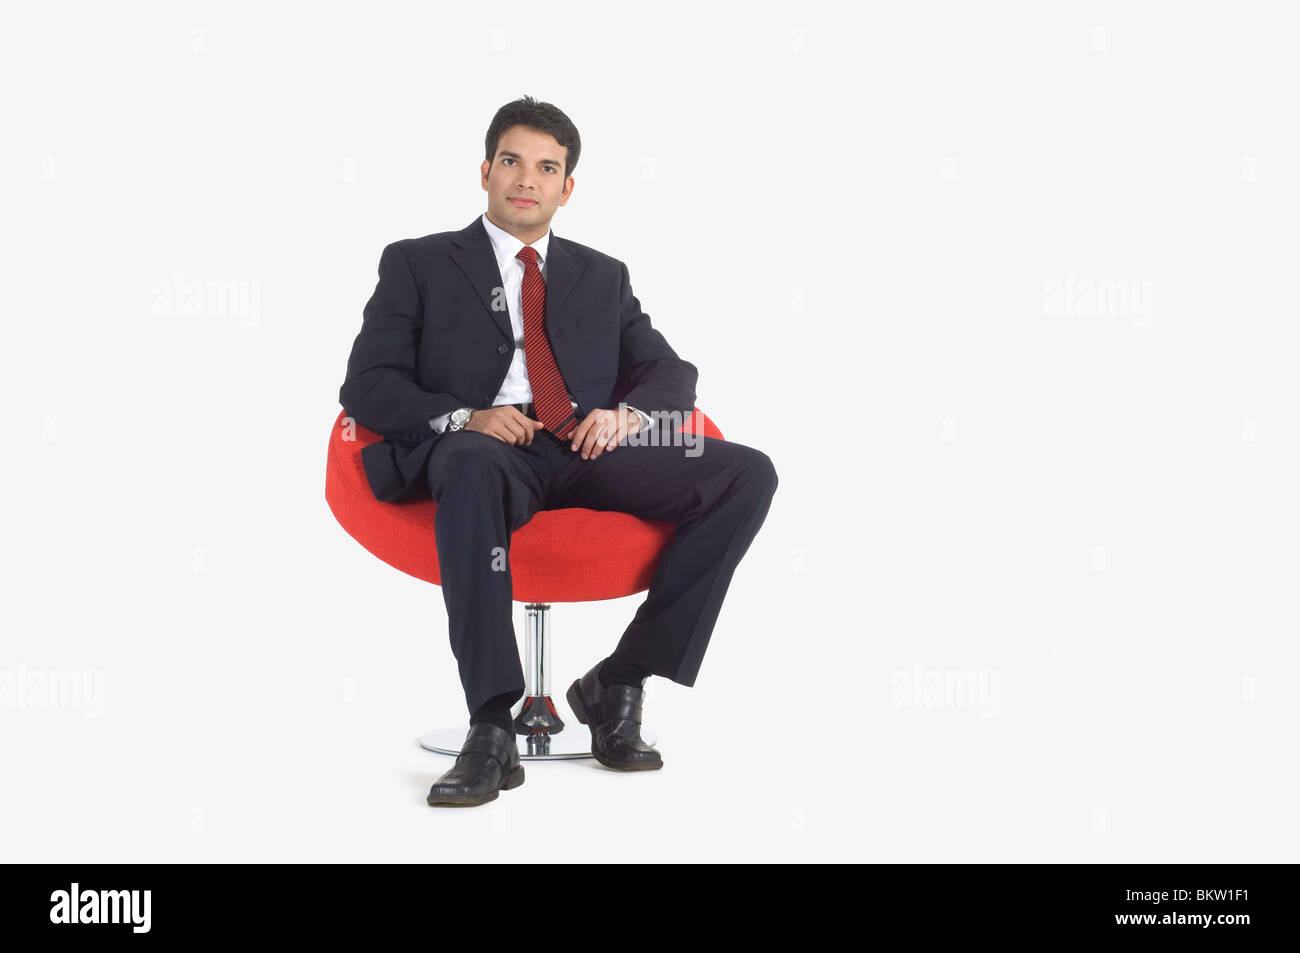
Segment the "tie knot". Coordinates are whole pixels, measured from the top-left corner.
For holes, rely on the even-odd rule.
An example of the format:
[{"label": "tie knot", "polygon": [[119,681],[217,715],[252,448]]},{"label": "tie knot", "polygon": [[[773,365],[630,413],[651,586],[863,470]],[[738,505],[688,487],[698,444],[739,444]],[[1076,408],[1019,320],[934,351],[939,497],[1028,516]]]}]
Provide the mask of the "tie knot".
[{"label": "tie knot", "polygon": [[526,264],[536,264],[537,258],[537,252],[532,246],[524,245],[516,256],[517,259],[522,259]]}]

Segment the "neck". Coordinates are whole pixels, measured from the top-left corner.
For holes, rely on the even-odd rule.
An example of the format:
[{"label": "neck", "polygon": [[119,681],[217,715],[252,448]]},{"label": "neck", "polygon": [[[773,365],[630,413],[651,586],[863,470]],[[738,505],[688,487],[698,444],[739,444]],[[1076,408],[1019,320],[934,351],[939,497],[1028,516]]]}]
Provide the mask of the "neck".
[{"label": "neck", "polygon": [[522,231],[506,223],[499,222],[495,219],[490,210],[485,212],[489,221],[526,244],[531,244],[547,234],[549,227],[549,221],[538,227],[527,231]]}]

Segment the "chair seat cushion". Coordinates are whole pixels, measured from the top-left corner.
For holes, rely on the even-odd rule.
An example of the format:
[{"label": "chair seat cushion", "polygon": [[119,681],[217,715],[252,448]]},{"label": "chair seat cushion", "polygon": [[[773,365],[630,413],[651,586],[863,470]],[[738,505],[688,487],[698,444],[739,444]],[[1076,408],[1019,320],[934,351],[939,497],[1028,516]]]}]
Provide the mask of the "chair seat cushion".
[{"label": "chair seat cushion", "polygon": [[[525,602],[585,602],[625,597],[648,589],[661,552],[671,540],[676,527],[671,523],[640,518],[626,513],[577,508],[542,510],[511,536],[510,563],[514,600]],[[382,438],[357,424],[354,440],[344,440],[346,413],[341,411],[333,426],[327,455],[326,499],[339,524],[367,550],[395,568],[430,583],[440,584],[434,528],[437,503],[427,496],[387,503],[376,500],[364,473],[360,450]],[[721,438],[719,431],[698,409],[683,429]]]}]

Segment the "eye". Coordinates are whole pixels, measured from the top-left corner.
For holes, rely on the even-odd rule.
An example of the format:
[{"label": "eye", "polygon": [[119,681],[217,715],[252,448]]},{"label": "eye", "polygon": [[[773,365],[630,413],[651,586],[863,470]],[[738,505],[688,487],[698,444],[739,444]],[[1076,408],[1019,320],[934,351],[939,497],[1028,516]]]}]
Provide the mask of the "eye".
[{"label": "eye", "polygon": [[[554,173],[558,171],[558,167],[549,164],[544,167],[548,172]],[[514,164],[514,159],[511,157],[503,157],[502,162]]]}]

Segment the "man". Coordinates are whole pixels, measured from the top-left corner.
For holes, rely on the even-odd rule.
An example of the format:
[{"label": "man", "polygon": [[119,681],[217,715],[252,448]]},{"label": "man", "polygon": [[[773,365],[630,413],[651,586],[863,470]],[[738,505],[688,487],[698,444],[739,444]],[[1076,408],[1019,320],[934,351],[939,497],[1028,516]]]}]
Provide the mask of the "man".
[{"label": "man", "polygon": [[395,242],[382,250],[378,281],[351,353],[339,402],[357,423],[385,437],[362,452],[368,483],[381,502],[427,492],[436,500],[435,537],[450,636],[470,715],[470,732],[455,765],[432,785],[430,805],[479,805],[524,782],[510,711],[526,690],[513,627],[511,576],[500,568],[512,534],[540,510],[573,507],[621,511],[678,524],[673,541],[661,556],[647,596],[611,654],[573,683],[565,697],[591,733],[593,757],[615,770],[659,769],[663,759],[639,737],[645,679],[653,673],[692,686],[733,572],[765,519],[778,479],[769,456],[745,445],[692,435],[695,453],[682,451],[681,421],[694,409],[697,368],[677,356],[634,297],[624,263],[550,232],[550,220],[572,195],[581,139],[571,121],[558,108],[526,96],[499,109],[488,130],[480,183],[488,195],[487,212],[464,229]]}]

